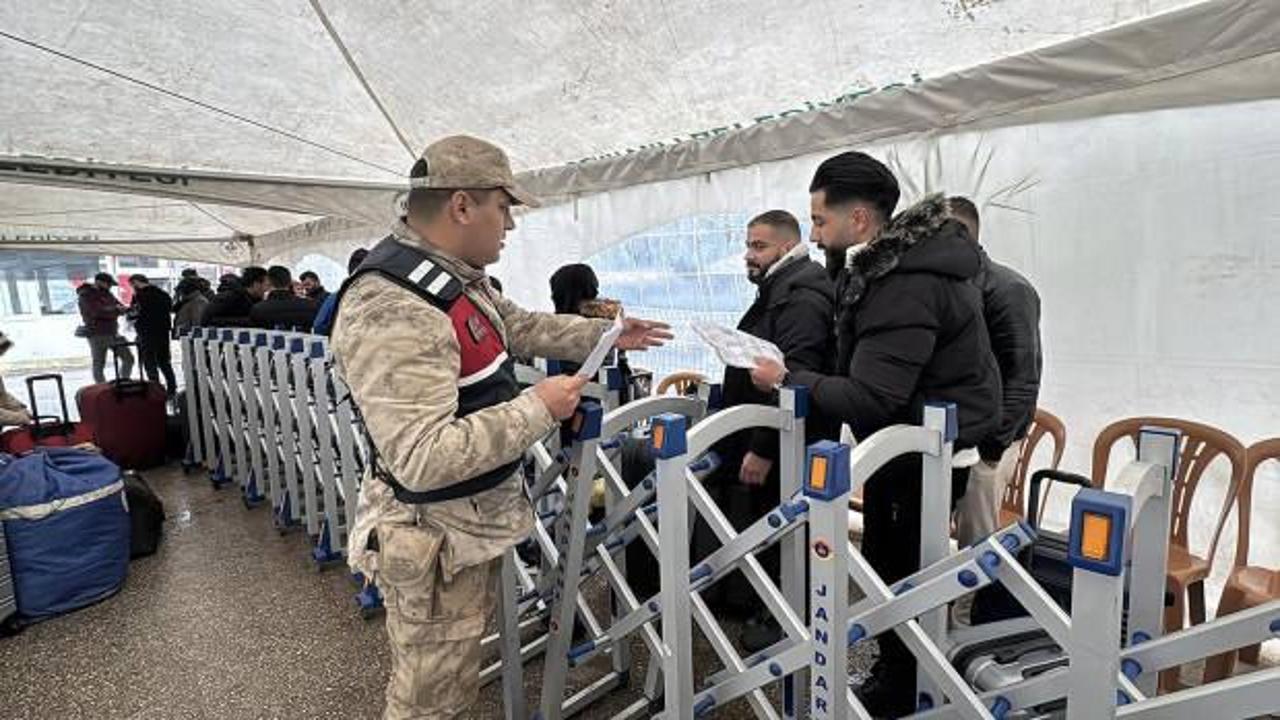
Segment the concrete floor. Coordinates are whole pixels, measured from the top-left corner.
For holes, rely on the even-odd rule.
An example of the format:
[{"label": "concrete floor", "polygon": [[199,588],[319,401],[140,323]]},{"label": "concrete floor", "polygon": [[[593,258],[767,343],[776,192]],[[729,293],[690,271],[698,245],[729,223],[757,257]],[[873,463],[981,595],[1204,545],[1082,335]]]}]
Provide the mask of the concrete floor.
[{"label": "concrete floor", "polygon": [[[381,619],[362,620],[353,601],[354,585],[339,567],[319,573],[309,559],[306,539],[298,534],[281,537],[272,527],[265,507],[246,511],[233,489],[213,490],[201,474],[184,475],[176,466],[146,472],[145,477],[166,504],[166,537],[157,555],[132,562],[128,579],[120,594],[94,606],[28,628],[16,637],[0,639],[0,718],[49,719],[94,718],[376,718],[380,713],[389,661]],[[639,699],[648,657],[640,640],[635,641],[632,686],[616,691],[582,717],[606,717]],[[485,688],[470,718],[502,718],[499,683]],[[568,691],[585,686],[607,667],[607,657],[573,671]],[[694,647],[699,676],[722,667],[700,636]],[[527,697],[537,702],[541,662],[533,661],[526,670]],[[753,717],[744,702],[723,707],[717,718]]]},{"label": "concrete floor", "polygon": [[[100,604],[30,627],[16,637],[0,639],[0,718],[44,719],[187,718],[377,718],[381,713],[383,688],[389,664],[381,618],[362,620],[352,599],[355,588],[341,567],[318,572],[309,560],[307,543],[300,533],[281,537],[272,527],[265,507],[246,511],[233,489],[213,490],[202,474],[185,475],[173,466],[145,473],[167,508],[166,537],[157,555],[133,562],[124,590]],[[632,644],[634,663],[631,686],[616,691],[581,716],[587,718],[607,717],[640,698],[648,657],[639,639]],[[489,720],[503,718],[499,683],[485,688],[468,718]],[[699,680],[722,667],[700,634],[693,645]],[[569,693],[586,685],[608,666],[604,657],[570,673]],[[856,678],[869,666],[874,646],[864,642],[850,658],[850,668]],[[536,703],[541,680],[540,660],[526,667],[526,696]],[[744,701],[721,707],[716,718],[754,717]],[[603,592],[586,593],[603,618]],[[730,636],[736,635],[736,625],[725,623]]]}]

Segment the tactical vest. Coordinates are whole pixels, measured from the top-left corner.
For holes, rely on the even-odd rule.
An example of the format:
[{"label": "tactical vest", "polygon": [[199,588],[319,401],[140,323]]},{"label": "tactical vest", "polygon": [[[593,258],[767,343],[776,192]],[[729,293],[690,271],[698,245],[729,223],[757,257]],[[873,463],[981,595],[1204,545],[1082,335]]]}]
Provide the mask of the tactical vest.
[{"label": "tactical vest", "polygon": [[[460,370],[457,384],[458,418],[516,398],[520,391],[514,371],[514,360],[507,352],[503,339],[488,317],[465,295],[463,282],[434,261],[422,250],[397,241],[390,235],[373,248],[362,263],[341,286],[331,328],[335,327],[343,296],[349,287],[363,275],[375,273],[408,290],[449,317],[460,348]],[[471,496],[494,488],[512,476],[520,466],[519,459],[479,475],[445,487],[428,491],[411,491],[378,463],[378,453],[367,428],[362,424],[371,458],[371,469],[375,477],[389,485],[400,502],[411,504],[427,504]]]}]

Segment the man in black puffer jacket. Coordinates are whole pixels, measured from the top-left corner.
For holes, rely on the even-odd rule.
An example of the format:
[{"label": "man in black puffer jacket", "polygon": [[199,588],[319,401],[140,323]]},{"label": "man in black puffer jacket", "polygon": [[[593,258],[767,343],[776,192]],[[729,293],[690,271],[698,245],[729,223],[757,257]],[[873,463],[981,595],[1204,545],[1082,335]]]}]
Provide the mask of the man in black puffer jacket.
[{"label": "man in black puffer jacket", "polygon": [[292,290],[292,279],[290,271],[282,266],[272,266],[266,271],[271,288],[265,299],[254,305],[250,313],[251,324],[259,328],[310,332],[320,305],[314,300],[297,296]]},{"label": "man in black puffer jacket", "polygon": [[[1013,475],[1019,453],[1035,414],[1043,364],[1040,337],[1040,298],[1029,280],[1015,270],[989,258],[979,244],[984,266],[974,281],[982,292],[984,304],[984,318],[1001,375],[1003,392],[1001,422],[996,432],[978,443],[982,461],[973,468],[967,492],[956,510],[956,539],[961,546],[968,546],[997,530],[1004,489]],[[979,242],[980,221],[977,208],[965,197],[951,197],[949,203],[954,217],[965,225],[975,242]]]},{"label": "man in black puffer jacket", "polygon": [[[925,401],[954,402],[959,414],[957,449],[972,448],[996,431],[1000,417],[1000,376],[983,321],[981,292],[971,281],[981,268],[980,252],[962,224],[950,217],[944,197],[931,196],[889,220],[900,196],[897,183],[885,165],[860,152],[845,152],[821,163],[810,187],[814,239],[832,258],[849,257],[837,277],[836,374],[782,368],[773,361],[760,361],[752,374],[757,387],[770,388],[784,382],[811,388],[814,414],[848,424],[859,440],[895,423],[921,423]],[[922,458],[911,455],[892,460],[875,473],[864,488],[864,532],[862,553],[885,582],[892,584],[919,569]],[[867,710],[877,717],[899,717],[916,711],[914,659],[896,635],[879,635],[880,657],[858,694]],[[953,498],[962,493],[968,469],[953,472]]]},{"label": "man in black puffer jacket", "polygon": [[[755,299],[736,327],[740,330],[773,343],[781,350],[789,367],[829,373],[833,344],[834,285],[821,265],[810,259],[796,218],[784,210],[771,210],[748,222],[745,257],[748,279],[759,288]],[[780,474],[776,463],[780,444],[777,431],[758,428],[738,432],[720,441],[715,448],[722,458],[720,468],[705,482],[736,529],[742,531],[780,503]],[[782,638],[780,628],[760,605],[743,577],[736,573],[715,586],[722,601],[719,606],[730,612],[750,612],[741,639],[746,652],[760,651]],[[749,404],[777,404],[773,394],[755,388],[746,369],[727,367],[723,379],[723,404],[725,408]],[[811,417],[806,423],[807,442],[838,437],[838,427]],[[773,547],[758,556],[764,567],[776,577],[778,572],[778,552]]]},{"label": "man in black puffer jacket", "polygon": [[201,323],[203,326],[224,327],[249,327],[251,324],[249,316],[254,305],[262,299],[268,288],[267,270],[258,266],[250,266],[243,269],[238,281],[235,275],[224,275],[221,279],[216,295],[210,300],[204,311]]}]

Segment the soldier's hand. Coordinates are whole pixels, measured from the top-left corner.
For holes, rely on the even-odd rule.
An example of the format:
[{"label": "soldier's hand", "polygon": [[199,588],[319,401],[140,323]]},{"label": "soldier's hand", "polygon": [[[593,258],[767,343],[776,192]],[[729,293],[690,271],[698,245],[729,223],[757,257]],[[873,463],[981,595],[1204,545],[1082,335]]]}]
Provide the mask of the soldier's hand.
[{"label": "soldier's hand", "polygon": [[581,392],[587,382],[586,378],[574,376],[551,376],[537,383],[534,387],[534,392],[539,398],[552,416],[557,420],[563,420],[572,416],[580,400]]}]

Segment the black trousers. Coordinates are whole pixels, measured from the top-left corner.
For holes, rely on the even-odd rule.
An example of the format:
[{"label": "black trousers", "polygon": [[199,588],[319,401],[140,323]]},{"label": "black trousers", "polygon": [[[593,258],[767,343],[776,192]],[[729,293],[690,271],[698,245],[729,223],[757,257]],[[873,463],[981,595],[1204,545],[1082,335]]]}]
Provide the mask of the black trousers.
[{"label": "black trousers", "polygon": [[170,339],[167,334],[162,336],[138,336],[138,343],[140,359],[147,379],[153,382],[159,382],[159,377],[162,373],[168,394],[173,395],[177,390],[175,376],[171,361]]},{"label": "black trousers", "polygon": [[[864,530],[861,552],[883,581],[890,585],[915,573],[921,568],[920,561],[922,460],[920,455],[907,455],[891,461],[867,481],[864,490]],[[881,654],[873,673],[882,685],[892,688],[892,692],[914,702],[916,665],[914,658],[895,632],[889,631],[877,637]],[[970,471],[966,468],[952,471],[952,509],[965,489]]]}]

